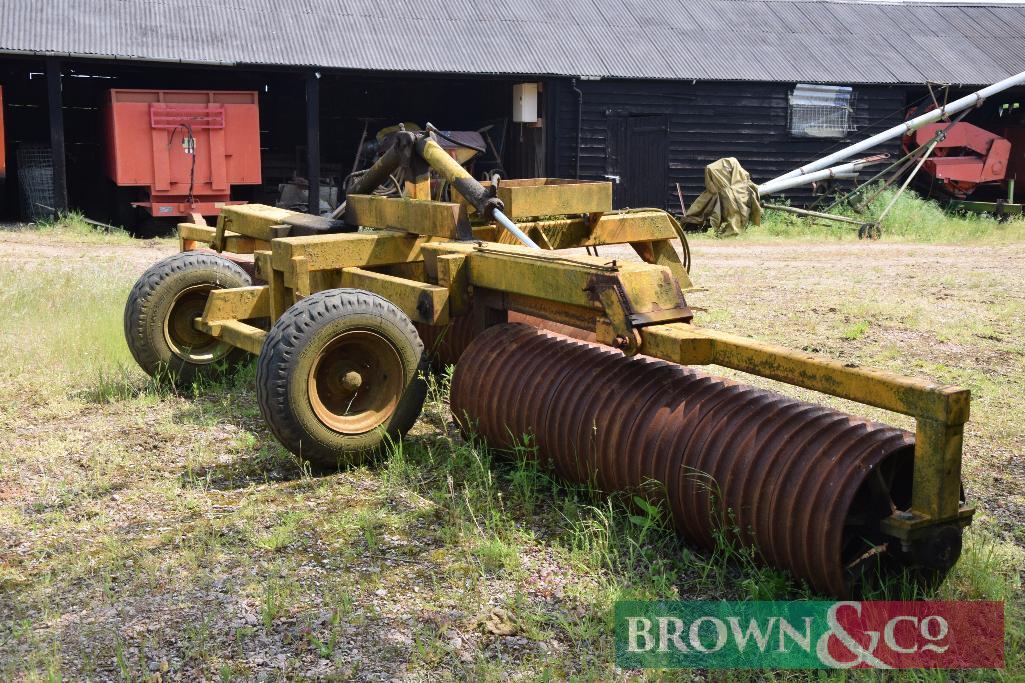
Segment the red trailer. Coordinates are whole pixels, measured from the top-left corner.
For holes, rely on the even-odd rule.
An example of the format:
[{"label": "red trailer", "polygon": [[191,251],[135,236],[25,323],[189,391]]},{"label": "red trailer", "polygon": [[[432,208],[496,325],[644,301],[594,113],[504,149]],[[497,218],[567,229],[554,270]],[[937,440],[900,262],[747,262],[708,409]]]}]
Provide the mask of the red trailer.
[{"label": "red trailer", "polygon": [[148,201],[132,202],[157,217],[186,216],[193,213],[216,216],[223,205],[244,203],[230,199],[231,185],[259,184],[261,180],[258,93],[253,91],[133,90],[112,89],[106,111],[108,176],[119,186],[140,186],[148,188]]}]

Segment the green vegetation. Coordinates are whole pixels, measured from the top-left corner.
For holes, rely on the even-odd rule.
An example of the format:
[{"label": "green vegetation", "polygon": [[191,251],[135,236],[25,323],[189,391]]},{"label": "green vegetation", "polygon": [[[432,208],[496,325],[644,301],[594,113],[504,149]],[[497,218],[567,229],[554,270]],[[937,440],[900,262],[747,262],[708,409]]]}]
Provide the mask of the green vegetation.
[{"label": "green vegetation", "polygon": [[[511,457],[454,431],[446,401],[452,373],[432,378],[428,406],[409,438],[371,467],[319,474],[280,448],[263,424],[254,400],[252,366],[233,376],[177,390],[146,377],[133,365],[122,338],[121,308],[142,263],[125,268],[123,256],[97,249],[86,259],[0,262],[0,423],[0,680],[118,679],[249,680],[266,671],[271,679],[428,677],[448,680],[536,679],[618,680],[629,676],[612,665],[611,607],[623,598],[782,599],[811,597],[809,590],[730,542],[726,528],[715,551],[698,551],[678,541],[659,506],[556,482],[537,466],[529,437]],[[776,340],[821,344],[821,351],[904,371],[936,372],[982,393],[965,463],[970,492],[976,493],[1006,474],[1003,463],[1025,442],[1012,416],[1025,412],[1025,396],[992,372],[1021,361],[1021,309],[995,301],[975,318],[908,302],[905,288],[860,301],[833,284],[795,313],[768,297],[787,299],[822,275],[816,263],[758,298],[743,289],[767,265],[702,264],[715,323]],[[1007,601],[1007,666],[1004,672],[902,672],[884,680],[1020,680],[1025,674],[1021,569],[1025,562],[1017,519],[997,518],[997,507],[984,504],[961,559],[937,597]],[[759,672],[724,673],[722,680],[880,680],[874,674]],[[973,350],[978,366],[946,365],[933,336],[938,330]],[[1000,287],[961,273],[956,285],[990,295]],[[693,672],[651,673],[641,679],[693,680]],[[946,271],[911,286],[933,291]],[[890,355],[888,334],[897,334],[898,353]],[[881,278],[900,274],[880,263]],[[907,594],[898,582],[883,593]]]},{"label": "green vegetation", "polygon": [[854,341],[862,337],[868,330],[870,326],[869,322],[865,320],[861,320],[846,328],[842,332],[842,337],[847,340]]},{"label": "green vegetation", "polygon": [[[946,212],[937,201],[922,198],[911,190],[907,190],[899,198],[882,223],[882,240],[889,241],[950,243],[981,242],[1001,242],[1025,240],[1025,218],[1019,217],[1002,222],[988,215]],[[785,211],[766,209],[760,226],[753,225],[739,238],[743,240],[756,240],[768,238],[858,240],[856,225],[802,217]],[[869,206],[865,214],[859,214],[846,204],[838,207],[831,212],[866,222],[874,222],[894,197],[896,190],[889,188],[880,193]],[[768,203],[787,203],[776,198],[768,197]],[[826,202],[820,211],[832,202]]]},{"label": "green vegetation", "polygon": [[55,257],[43,266],[38,263],[5,263],[0,270],[0,306],[4,324],[0,326],[0,348],[6,361],[0,368],[0,378],[8,380],[31,379],[29,368],[50,377],[85,383],[94,377],[98,382],[95,388],[102,389],[124,377],[133,362],[121,334],[122,311],[113,303],[126,298],[132,285],[128,278],[111,276],[111,271],[117,269],[116,258],[67,261]]},{"label": "green vegetation", "polygon": [[42,220],[24,228],[48,237],[65,240],[75,240],[103,244],[131,244],[134,240],[123,228],[115,226],[105,226],[89,220],[79,211],[74,210],[64,214],[60,214],[55,218]]}]

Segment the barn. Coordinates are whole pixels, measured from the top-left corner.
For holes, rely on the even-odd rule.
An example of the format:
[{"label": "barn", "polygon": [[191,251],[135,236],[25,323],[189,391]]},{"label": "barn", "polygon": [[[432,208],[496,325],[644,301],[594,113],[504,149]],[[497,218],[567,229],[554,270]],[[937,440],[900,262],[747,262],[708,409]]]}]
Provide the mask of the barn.
[{"label": "barn", "polygon": [[[231,187],[232,199],[273,202],[280,183],[301,176],[315,186],[337,186],[353,168],[361,139],[394,122],[431,122],[446,130],[485,130],[493,143],[493,163],[512,177],[573,177],[614,180],[616,206],[655,206],[674,209],[702,190],[704,165],[723,156],[737,156],[757,181],[773,177],[835,148],[900,122],[909,108],[927,106],[1025,70],[1025,5],[781,0],[511,0],[504,3],[304,0],[6,0],[0,18],[0,72],[6,177],[0,219],[13,220],[31,213],[30,183],[44,180],[54,209],[75,208],[100,221],[114,220],[129,197],[109,179],[103,111],[113,89],[256,91],[259,103],[260,183]],[[1022,91],[1010,91],[973,114],[977,118],[1017,114]],[[791,197],[798,202],[809,199],[804,189]]]}]

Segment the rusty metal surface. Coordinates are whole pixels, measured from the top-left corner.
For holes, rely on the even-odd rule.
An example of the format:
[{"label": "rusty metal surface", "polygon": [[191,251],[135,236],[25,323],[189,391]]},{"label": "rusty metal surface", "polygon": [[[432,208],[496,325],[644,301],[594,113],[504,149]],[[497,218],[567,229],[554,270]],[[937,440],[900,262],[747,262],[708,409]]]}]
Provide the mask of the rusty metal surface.
[{"label": "rusty metal surface", "polygon": [[[472,315],[452,317],[450,324],[441,326],[415,324],[425,348],[432,356],[435,368],[442,368],[446,365],[455,365],[475,337],[475,331]],[[596,340],[594,332],[509,310],[506,315],[509,323],[520,323],[576,339],[593,342]]]},{"label": "rusty metal surface", "polygon": [[538,456],[560,476],[572,482],[594,482],[600,489],[630,491],[665,502],[677,531],[692,543],[713,547],[720,531],[744,545],[754,545],[766,563],[792,572],[822,593],[843,596],[855,591],[860,572],[900,559],[898,543],[888,543],[878,528],[879,520],[910,504],[914,438],[910,433],[767,391],[700,373],[685,367],[648,358],[627,358],[613,350],[520,325],[494,326],[479,335],[456,370],[450,400],[455,417],[493,445],[507,447],[531,433],[536,440]]},{"label": "rusty metal surface", "polygon": [[447,365],[454,365],[474,338],[474,325],[472,316],[467,315],[452,318],[450,324],[437,326],[414,323],[426,351],[431,357],[433,367],[437,370],[441,370]]}]

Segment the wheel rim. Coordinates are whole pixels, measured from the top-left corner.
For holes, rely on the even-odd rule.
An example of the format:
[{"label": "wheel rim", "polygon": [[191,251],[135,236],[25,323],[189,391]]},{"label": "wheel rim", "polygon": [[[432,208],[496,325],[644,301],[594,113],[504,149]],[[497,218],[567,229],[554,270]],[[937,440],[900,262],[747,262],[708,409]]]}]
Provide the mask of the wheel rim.
[{"label": "wheel rim", "polygon": [[896,540],[880,532],[881,522],[897,511],[910,509],[914,462],[913,446],[898,451],[874,467],[856,491],[847,514],[841,539],[841,564],[844,568],[846,582],[853,587],[858,587],[874,573],[882,574],[900,571],[899,551],[892,546]]},{"label": "wheel rim", "polygon": [[195,328],[195,319],[202,316],[208,297],[214,286],[204,284],[189,287],[180,292],[172,303],[164,322],[164,334],[166,342],[174,355],[192,364],[208,364],[220,360],[230,352],[231,346]]},{"label": "wheel rim", "polygon": [[404,386],[404,367],[397,348],[385,337],[369,330],[353,330],[337,336],[322,349],[313,363],[308,380],[310,401],[314,412],[321,422],[333,431],[344,434],[358,434],[367,432],[383,424],[396,409]]}]

